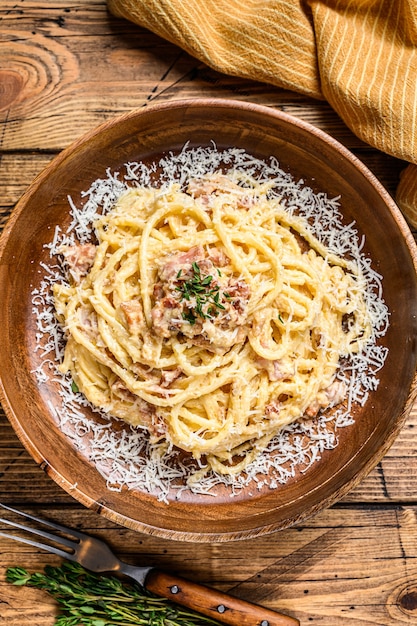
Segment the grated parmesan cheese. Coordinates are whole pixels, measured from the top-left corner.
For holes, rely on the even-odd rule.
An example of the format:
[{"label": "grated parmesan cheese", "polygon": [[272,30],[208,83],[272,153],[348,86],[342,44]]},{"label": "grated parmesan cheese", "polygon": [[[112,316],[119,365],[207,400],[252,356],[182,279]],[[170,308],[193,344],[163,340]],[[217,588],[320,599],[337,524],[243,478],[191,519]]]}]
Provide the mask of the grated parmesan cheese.
[{"label": "grated parmesan cheese", "polygon": [[[315,193],[301,180],[295,181],[289,173],[283,171],[274,157],[265,163],[236,148],[219,152],[214,145],[190,149],[187,144],[179,154],[171,153],[148,166],[143,163],[130,162],[125,164],[123,173],[106,171],[107,178],[94,181],[88,190],[82,193],[82,205],[78,206],[68,197],[71,224],[65,233],[58,224],[54,230],[52,240],[45,246],[49,251],[51,264],[40,263],[43,280],[32,294],[33,313],[36,320],[37,357],[40,362],[33,371],[39,386],[58,381],[60,403],[49,404],[49,410],[65,435],[70,438],[75,448],[87,457],[105,479],[110,490],[135,489],[155,494],[160,501],[168,502],[171,497],[180,498],[185,489],[204,496],[215,496],[218,485],[226,485],[232,498],[249,486],[258,491],[265,488],[276,489],[295,476],[297,470],[304,472],[322,457],[323,451],[335,449],[338,444],[337,430],[353,425],[352,409],[356,406],[364,406],[371,392],[378,388],[378,373],[383,367],[388,350],[378,342],[389,326],[389,313],[383,299],[382,278],[372,267],[371,260],[363,254],[364,238],[359,236],[354,223],[344,224],[339,208],[339,198],[330,199],[323,193]],[[51,285],[63,281],[62,270],[54,260],[61,246],[89,242],[94,235],[94,221],[101,215],[110,211],[118,197],[131,186],[168,186],[174,181],[185,187],[189,179],[217,172],[225,166],[248,175],[267,185],[269,197],[278,198],[288,214],[304,218],[306,226],[331,252],[354,260],[360,267],[366,283],[366,300],[373,320],[373,336],[363,351],[342,363],[338,376],[348,389],[346,406],[312,420],[302,420],[280,430],[262,454],[239,475],[205,474],[204,468],[195,461],[186,460],[166,443],[151,445],[145,430],[126,425],[116,429],[114,418],[91,406],[81,394],[73,390],[71,379],[57,370],[64,353],[64,330],[56,320]]]}]

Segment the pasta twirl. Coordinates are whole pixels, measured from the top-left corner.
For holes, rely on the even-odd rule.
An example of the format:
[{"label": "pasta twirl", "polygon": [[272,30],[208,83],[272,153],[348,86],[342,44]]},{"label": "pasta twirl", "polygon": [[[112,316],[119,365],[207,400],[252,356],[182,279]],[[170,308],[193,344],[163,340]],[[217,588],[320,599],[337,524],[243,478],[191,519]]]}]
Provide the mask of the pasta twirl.
[{"label": "pasta twirl", "polygon": [[212,174],[189,180],[185,189],[174,183],[162,188],[140,187],[130,189],[121,196],[111,211],[96,221],[97,246],[89,243],[65,247],[61,250],[72,278],[70,283],[54,285],[55,306],[68,338],[61,372],[70,371],[76,384],[92,404],[131,424],[147,429],[153,441],[165,440],[203,462],[220,475],[239,473],[265,448],[281,427],[343,402],[347,394],[346,383],[337,378],[341,360],[360,351],[372,335],[372,324],[365,297],[366,282],[355,262],[336,255],[312,235],[304,219],[289,215],[269,192],[270,184],[231,172],[227,174]]}]

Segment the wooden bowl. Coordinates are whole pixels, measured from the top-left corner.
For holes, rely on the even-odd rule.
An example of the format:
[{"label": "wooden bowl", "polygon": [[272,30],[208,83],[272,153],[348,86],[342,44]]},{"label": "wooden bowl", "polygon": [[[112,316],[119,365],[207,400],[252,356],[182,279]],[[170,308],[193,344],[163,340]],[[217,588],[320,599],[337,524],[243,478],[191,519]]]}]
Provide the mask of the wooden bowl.
[{"label": "wooden bowl", "polygon": [[[323,509],[342,497],[376,465],[389,448],[400,429],[416,395],[416,360],[417,312],[416,249],[413,238],[402,216],[389,195],[361,162],[333,139],[306,123],[269,108],[239,102],[203,99],[199,100],[170,102],[132,112],[100,126],[62,152],[36,179],[18,203],[1,239],[0,250],[0,271],[2,348],[0,354],[1,398],[8,418],[23,444],[38,464],[64,489],[84,505],[127,527],[166,538],[198,542],[226,541],[251,537],[288,527]],[[105,177],[107,168],[116,172],[125,162],[157,157],[166,151],[180,149],[189,140],[191,146],[208,145],[212,140],[221,148],[236,146],[265,159],[274,155],[283,167],[315,189],[323,190],[330,197],[341,196],[341,209],[347,220],[355,219],[359,231],[365,234],[368,249],[376,269],[384,277],[384,297],[390,311],[390,325],[384,341],[389,350],[378,388],[355,416],[355,423],[341,432],[341,444],[333,450],[325,451],[319,461],[284,485],[254,494],[245,490],[239,497],[187,496],[166,504],[150,494],[134,490],[111,491],[97,470],[60,430],[55,421],[53,407],[57,392],[53,382],[38,384],[33,372],[37,358],[34,351],[36,328],[32,307],[32,292],[42,278],[38,263],[49,258],[43,244],[50,242],[55,225],[68,219],[68,194],[76,201],[95,179]]]}]

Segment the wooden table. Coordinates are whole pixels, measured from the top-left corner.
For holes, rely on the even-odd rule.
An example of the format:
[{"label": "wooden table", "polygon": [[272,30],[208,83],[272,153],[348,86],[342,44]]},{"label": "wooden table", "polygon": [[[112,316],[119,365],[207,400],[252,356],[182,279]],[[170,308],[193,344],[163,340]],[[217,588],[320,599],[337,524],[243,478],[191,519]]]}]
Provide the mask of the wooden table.
[{"label": "wooden table", "polygon": [[[342,501],[299,526],[264,537],[227,544],[185,544],[144,535],[119,527],[80,505],[51,481],[27,454],[4,415],[0,414],[0,501],[82,528],[107,540],[122,557],[131,562],[144,561],[299,618],[301,623],[328,626],[386,626],[417,623],[417,468],[417,405],[390,451],[369,476]],[[220,75],[148,31],[108,15],[104,0],[55,1],[27,0],[2,0],[0,11],[0,222],[4,225],[14,205],[34,177],[70,142],[105,120],[132,109],[171,99],[205,96],[251,101],[283,110],[305,120],[328,132],[362,159],[392,194],[404,164],[361,143],[327,104],[263,84]],[[58,563],[57,558],[4,539],[0,541],[0,623],[9,626],[48,626],[54,624],[55,604],[43,592],[13,587],[5,583],[5,569],[16,564],[38,571],[47,563]]]}]

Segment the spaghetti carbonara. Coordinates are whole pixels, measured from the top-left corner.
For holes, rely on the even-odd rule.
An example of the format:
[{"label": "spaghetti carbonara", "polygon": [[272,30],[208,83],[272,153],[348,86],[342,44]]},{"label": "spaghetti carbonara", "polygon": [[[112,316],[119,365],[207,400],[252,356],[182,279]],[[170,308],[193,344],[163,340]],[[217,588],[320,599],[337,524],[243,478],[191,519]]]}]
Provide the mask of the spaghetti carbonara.
[{"label": "spaghetti carbonara", "polygon": [[346,383],[337,378],[341,360],[360,351],[373,332],[365,297],[366,284],[355,262],[334,255],[312,234],[305,219],[285,213],[277,199],[269,195],[270,185],[235,171],[227,174],[212,174],[189,180],[186,189],[175,183],[160,188],[138,187],[126,191],[108,213],[94,223],[98,242],[64,246],[61,250],[71,281],[54,285],[55,307],[66,334],[65,356],[60,368],[62,372],[70,372],[77,387],[93,405],[133,425],[145,428],[153,441],[164,441],[186,452],[219,474],[239,474],[268,444],[281,427],[344,402],[347,394]]}]

